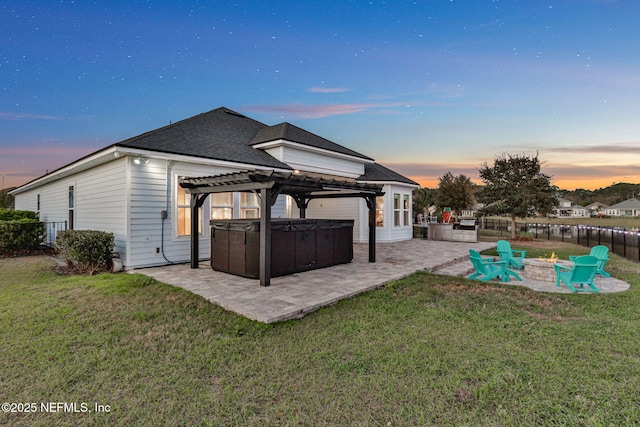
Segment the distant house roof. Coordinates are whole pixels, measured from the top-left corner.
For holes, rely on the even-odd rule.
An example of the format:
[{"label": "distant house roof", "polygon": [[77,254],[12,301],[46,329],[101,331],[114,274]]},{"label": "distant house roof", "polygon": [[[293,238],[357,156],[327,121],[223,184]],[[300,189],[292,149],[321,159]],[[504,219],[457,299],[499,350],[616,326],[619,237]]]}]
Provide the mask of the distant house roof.
[{"label": "distant house roof", "polygon": [[603,209],[608,207],[609,206],[605,204],[600,202],[594,202],[584,207],[587,209],[593,210],[596,209]]},{"label": "distant house roof", "polygon": [[640,200],[638,200],[634,198],[631,198],[614,205],[608,207],[607,209],[640,209]]}]

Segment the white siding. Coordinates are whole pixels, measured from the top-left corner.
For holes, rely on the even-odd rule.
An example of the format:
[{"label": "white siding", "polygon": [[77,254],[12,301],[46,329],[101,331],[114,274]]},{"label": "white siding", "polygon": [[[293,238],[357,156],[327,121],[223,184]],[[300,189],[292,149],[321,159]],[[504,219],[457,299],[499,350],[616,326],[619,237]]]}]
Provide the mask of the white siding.
[{"label": "white siding", "polygon": [[37,211],[37,195],[40,191],[32,191],[26,192],[15,196],[15,210]]},{"label": "white siding", "polygon": [[74,228],[79,230],[84,229],[92,229],[114,233],[116,246],[115,251],[126,254],[126,159],[119,159],[96,167],[92,169],[45,185],[16,196],[16,209],[31,210],[35,211],[37,206],[37,195],[40,194],[40,220],[47,222],[59,222],[68,221],[69,217],[68,193],[70,186],[74,186],[75,200],[74,207],[75,213]]},{"label": "white siding", "polygon": [[283,195],[279,195],[277,199],[276,198],[276,202],[272,207],[272,212],[271,210],[272,218],[286,218],[287,216],[286,199],[287,196]]},{"label": "white siding", "polygon": [[[310,201],[306,213],[306,218],[331,219],[343,219],[354,220],[354,242],[358,242],[362,241],[362,237],[360,228],[362,221],[360,213],[360,203],[364,204],[364,199],[358,198],[315,199]],[[297,206],[293,210],[298,211]],[[365,228],[366,226],[366,218],[365,220]]]},{"label": "white siding", "polygon": [[[369,211],[363,198],[316,199],[311,201],[307,209],[307,218],[338,219],[354,219],[354,242],[368,243],[368,215]],[[376,240],[380,242],[393,242],[413,239],[412,212],[409,212],[409,224],[398,227],[394,226],[393,219],[393,194],[409,195],[409,207],[412,203],[412,187],[393,184],[388,184],[383,186],[384,196],[384,227],[376,227]],[[294,204],[294,212],[299,212]]]},{"label": "white siding", "polygon": [[278,146],[264,150],[277,159],[287,164],[293,168],[303,171],[325,174],[356,178],[364,174],[364,162],[312,152],[288,146]]},{"label": "white siding", "polygon": [[[126,255],[126,182],[126,161],[122,159],[113,161],[78,174],[75,178],[75,229],[91,229],[114,233],[115,241],[115,251]],[[68,187],[69,183],[64,190],[65,194],[63,200],[68,209]]]},{"label": "white siding", "polygon": [[[413,228],[412,223],[413,213],[411,212],[412,200],[412,187],[405,186],[394,184],[387,184],[383,186],[384,198],[383,212],[384,211],[383,227],[376,227],[376,240],[382,242],[393,242],[413,239]],[[394,226],[394,194],[401,194],[401,200],[404,195],[409,195],[409,224],[404,224],[401,226]],[[366,205],[362,215],[369,214]],[[368,234],[364,234],[365,239],[364,241],[368,241]],[[365,228],[364,233],[368,232]]]},{"label": "white siding", "polygon": [[[178,162],[168,162],[164,160],[150,159],[149,163],[142,165],[131,164],[131,206],[130,210],[131,250],[128,268],[137,268],[147,266],[167,264],[165,257],[173,263],[188,262],[190,258],[190,236],[177,236],[177,208],[176,201],[178,178],[208,176],[239,171],[235,169]],[[199,243],[200,259],[210,258],[209,207],[208,199],[203,208],[203,232],[200,236]],[[168,211],[168,217],[164,222],[160,216],[163,210]]]}]

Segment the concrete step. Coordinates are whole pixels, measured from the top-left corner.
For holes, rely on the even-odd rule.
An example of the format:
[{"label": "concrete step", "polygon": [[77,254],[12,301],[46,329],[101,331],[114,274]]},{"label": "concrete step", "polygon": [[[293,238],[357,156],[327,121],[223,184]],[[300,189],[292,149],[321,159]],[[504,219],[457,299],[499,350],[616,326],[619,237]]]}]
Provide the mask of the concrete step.
[{"label": "concrete step", "polygon": [[428,270],[430,273],[435,274],[453,276],[462,277],[466,277],[471,274],[475,271],[470,261],[469,260],[469,256],[453,259]]}]

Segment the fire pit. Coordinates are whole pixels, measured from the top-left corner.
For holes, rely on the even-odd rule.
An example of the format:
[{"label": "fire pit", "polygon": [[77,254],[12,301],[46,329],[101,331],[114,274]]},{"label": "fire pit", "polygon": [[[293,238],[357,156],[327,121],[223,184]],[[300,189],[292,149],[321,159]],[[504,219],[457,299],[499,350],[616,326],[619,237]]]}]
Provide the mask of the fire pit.
[{"label": "fire pit", "polygon": [[573,266],[573,262],[557,259],[553,260],[542,258],[526,258],[523,260],[524,266],[524,273],[525,277],[534,280],[550,282],[556,282],[556,275],[554,265],[558,264],[569,267]]}]

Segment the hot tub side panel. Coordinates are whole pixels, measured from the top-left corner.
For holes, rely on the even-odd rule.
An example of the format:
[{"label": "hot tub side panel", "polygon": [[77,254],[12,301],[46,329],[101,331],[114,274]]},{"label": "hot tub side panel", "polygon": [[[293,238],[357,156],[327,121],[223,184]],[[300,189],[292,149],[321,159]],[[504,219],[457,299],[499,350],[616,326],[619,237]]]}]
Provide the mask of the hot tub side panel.
[{"label": "hot tub side panel", "polygon": [[[350,262],[353,258],[353,221],[335,220],[318,220],[303,219],[299,220],[273,221],[272,228],[271,273],[273,277]],[[259,278],[259,222],[236,220],[234,221],[212,221],[212,259],[212,268],[219,271],[251,278]]]}]

